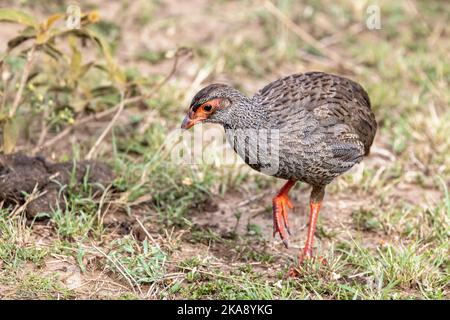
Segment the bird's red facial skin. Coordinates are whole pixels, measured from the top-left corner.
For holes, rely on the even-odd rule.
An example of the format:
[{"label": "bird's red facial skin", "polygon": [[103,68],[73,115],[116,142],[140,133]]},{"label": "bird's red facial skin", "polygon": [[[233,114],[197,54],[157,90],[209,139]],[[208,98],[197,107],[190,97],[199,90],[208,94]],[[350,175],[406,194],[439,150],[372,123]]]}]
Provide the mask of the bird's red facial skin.
[{"label": "bird's red facial skin", "polygon": [[191,108],[186,116],[183,121],[181,127],[183,129],[188,129],[196,124],[205,120],[218,108],[220,107],[220,103],[221,99],[217,98],[206,102],[201,105],[195,109]]}]

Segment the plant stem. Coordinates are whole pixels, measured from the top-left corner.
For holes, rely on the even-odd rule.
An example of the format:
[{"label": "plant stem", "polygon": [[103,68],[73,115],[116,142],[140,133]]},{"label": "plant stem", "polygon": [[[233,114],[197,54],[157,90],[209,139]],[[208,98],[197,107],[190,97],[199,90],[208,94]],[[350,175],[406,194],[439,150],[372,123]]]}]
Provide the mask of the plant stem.
[{"label": "plant stem", "polygon": [[27,55],[27,61],[23,70],[21,78],[19,87],[14,100],[12,107],[9,112],[9,118],[13,118],[20,104],[23,92],[24,89],[31,69],[33,65],[35,53],[36,51],[36,44],[33,44],[33,45]]},{"label": "plant stem", "polygon": [[96,151],[98,147],[112,127],[113,127],[124,108],[124,91],[122,91],[121,94],[119,107],[116,113],[105,129],[96,141],[92,148],[90,150],[86,157],[87,160],[93,159],[92,158]]}]

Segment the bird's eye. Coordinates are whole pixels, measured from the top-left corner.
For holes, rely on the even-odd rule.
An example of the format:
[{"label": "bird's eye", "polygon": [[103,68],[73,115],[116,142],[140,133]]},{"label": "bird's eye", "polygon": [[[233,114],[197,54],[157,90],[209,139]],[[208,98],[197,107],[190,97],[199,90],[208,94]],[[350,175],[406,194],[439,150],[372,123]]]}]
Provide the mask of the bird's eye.
[{"label": "bird's eye", "polygon": [[212,110],[212,106],[210,105],[206,105],[205,107],[204,105],[204,109],[206,112],[210,112]]}]

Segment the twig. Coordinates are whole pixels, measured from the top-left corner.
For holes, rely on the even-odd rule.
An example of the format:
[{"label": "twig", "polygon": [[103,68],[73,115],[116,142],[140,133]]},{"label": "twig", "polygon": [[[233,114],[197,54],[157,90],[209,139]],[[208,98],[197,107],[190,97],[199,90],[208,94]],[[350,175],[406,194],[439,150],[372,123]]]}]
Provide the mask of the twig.
[{"label": "twig", "polygon": [[[41,145],[36,146],[32,151],[33,155],[34,154],[53,145],[59,141],[64,138],[69,134],[75,129],[89,122],[103,118],[108,116],[112,114],[118,110],[121,106],[122,102],[111,108],[98,113],[87,116],[77,121],[72,125],[65,128],[65,129],[55,136]],[[132,104],[149,98],[166,83],[172,77],[176,70],[178,65],[178,61],[180,57],[190,52],[187,48],[179,48],[175,54],[174,58],[174,62],[170,71],[163,80],[159,83],[147,94],[123,100],[124,107],[130,104]]]},{"label": "twig", "polygon": [[87,155],[86,158],[88,160],[92,159],[93,156],[97,150],[100,144],[117,121],[120,115],[124,108],[124,91],[122,91],[121,94],[120,100],[119,107],[116,113],[113,118],[109,123],[90,150]]},{"label": "twig", "polygon": [[[46,142],[40,146],[36,146],[32,151],[33,154],[45,148],[47,148],[59,141],[69,134],[73,130],[78,127],[83,125],[91,121],[100,119],[108,116],[113,113],[117,111],[121,104],[120,103],[112,108],[103,111],[99,113],[90,115],[83,118],[79,120],[72,125],[67,127],[62,131],[51,139]],[[144,99],[143,95],[142,96],[134,97],[123,101],[123,104],[126,105],[134,103]]]},{"label": "twig", "polygon": [[264,3],[265,8],[273,15],[278,19],[289,29],[302,39],[303,41],[312,46],[319,51],[325,55],[329,55],[331,59],[331,57],[337,57],[332,53],[330,54],[329,50],[320,42],[313,37],[307,32],[302,29],[296,24],[269,0],[266,0]]},{"label": "twig", "polygon": [[302,29],[296,24],[287,16],[270,1],[266,0],[264,3],[265,8],[273,15],[278,19],[289,29],[298,36],[306,43],[310,45],[323,54],[328,59],[342,66],[354,71],[361,72],[361,67],[354,64],[341,57],[334,51],[328,48],[324,44],[317,40],[313,37],[307,32]]},{"label": "twig", "polygon": [[[88,160],[92,159],[92,157],[100,144],[102,142],[106,135],[111,129],[114,125],[124,108],[124,93],[122,90],[121,95],[121,100],[117,111],[115,115],[103,132],[97,140],[85,158]],[[171,76],[175,73],[179,57],[180,57],[180,52],[183,52],[184,48],[180,49],[179,48],[175,54],[175,57],[173,65],[168,75],[159,83],[158,83],[146,97],[147,98],[152,95],[158,90],[169,80]]]},{"label": "twig", "polygon": [[188,48],[183,47],[179,48],[178,48],[174,55],[174,61],[172,67],[170,71],[162,81],[154,87],[151,93],[151,94],[163,86],[173,75],[176,71],[178,64],[178,62],[179,58],[192,52],[192,50]]},{"label": "twig", "polygon": [[153,244],[155,247],[160,248],[159,244],[158,244],[148,231],[143,224],[137,217],[136,220],[140,226],[141,228]]},{"label": "twig", "polygon": [[8,218],[10,219],[15,216],[25,211],[29,203],[37,199],[47,193],[47,191],[45,191],[41,193],[38,192],[38,185],[36,184],[32,192],[27,198],[25,202],[20,206],[19,207],[15,207],[13,211],[9,214]]},{"label": "twig", "polygon": [[268,191],[266,191],[251,197],[246,200],[244,200],[235,205],[237,206],[235,207],[242,207],[247,205],[251,203],[264,197],[272,191],[270,190]]},{"label": "twig", "polygon": [[40,136],[38,140],[38,145],[40,145],[43,143],[48,132],[48,128],[46,124],[46,122],[48,114],[48,108],[44,108],[44,110],[41,121],[41,132]]},{"label": "twig", "polygon": [[[139,285],[135,279],[130,275],[127,274],[126,270],[122,270],[122,267],[116,264],[116,262],[98,247],[92,244],[93,249],[94,248],[101,254],[109,261],[115,266],[115,267],[122,275],[127,281],[135,293],[135,285],[138,289],[141,295],[142,293],[142,292]],[[135,284],[133,286],[133,281]],[[121,263],[119,262],[118,262],[119,264]]]},{"label": "twig", "polygon": [[[102,225],[103,225],[103,221],[104,215],[102,216],[103,205],[104,205],[106,197],[107,197],[108,193],[112,186],[110,183],[105,189],[103,192],[98,204],[97,216],[99,224]],[[108,211],[112,203],[110,202],[109,201],[106,210],[103,211],[106,213]]]},{"label": "twig", "polygon": [[35,52],[36,52],[36,44],[34,44],[31,48],[27,55],[27,61],[24,67],[19,87],[13,103],[12,107],[9,112],[9,117],[12,118],[15,114],[18,108],[21,101],[22,96],[28,77],[29,74],[33,64]]},{"label": "twig", "polygon": [[319,40],[319,42],[323,44],[326,48],[340,42],[344,38],[350,36],[354,36],[364,31],[364,26],[358,23],[356,23],[349,27],[349,28],[333,34],[333,35],[325,37]]}]

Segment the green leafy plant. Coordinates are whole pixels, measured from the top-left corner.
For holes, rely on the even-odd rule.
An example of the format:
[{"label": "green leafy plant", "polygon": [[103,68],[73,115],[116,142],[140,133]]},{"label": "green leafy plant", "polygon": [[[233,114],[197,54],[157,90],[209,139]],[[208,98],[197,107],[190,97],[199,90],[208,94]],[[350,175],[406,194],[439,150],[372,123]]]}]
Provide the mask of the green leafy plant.
[{"label": "green leafy plant", "polygon": [[[0,88],[0,123],[3,133],[3,153],[10,153],[15,150],[21,118],[22,127],[27,129],[30,119],[36,119],[39,113],[43,118],[42,123],[52,129],[58,129],[65,124],[73,124],[77,115],[87,111],[99,112],[117,103],[128,84],[124,73],[114,60],[107,39],[92,27],[99,19],[99,12],[80,13],[79,24],[73,27],[68,23],[71,13],[57,13],[40,22],[34,17],[24,12],[13,9],[4,8],[0,10],[0,21],[21,24],[24,28],[17,36],[9,40],[6,52],[0,56],[0,70],[2,77]],[[99,58],[91,58],[86,62],[82,52],[90,45],[96,46]],[[43,143],[42,138],[38,143]]]}]

